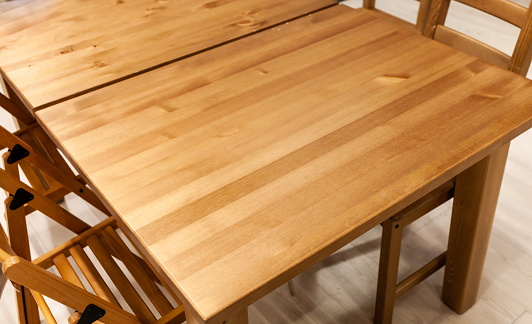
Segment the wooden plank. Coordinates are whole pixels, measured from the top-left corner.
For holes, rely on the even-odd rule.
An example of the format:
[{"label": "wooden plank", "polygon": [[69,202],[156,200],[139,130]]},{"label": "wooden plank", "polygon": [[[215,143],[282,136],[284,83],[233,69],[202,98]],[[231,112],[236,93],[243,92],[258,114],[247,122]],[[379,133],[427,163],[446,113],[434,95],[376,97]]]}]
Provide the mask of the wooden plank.
[{"label": "wooden plank", "polygon": [[105,310],[107,314],[98,321],[108,324],[120,323],[131,324],[138,324],[142,323],[134,316],[110,303],[47,271],[34,265],[34,264],[18,257],[12,257],[5,262],[3,266],[3,271],[8,278],[44,295],[54,300],[71,308],[76,309],[84,310],[88,304],[93,304]]},{"label": "wooden plank", "polygon": [[461,314],[471,307],[476,301],[489,240],[508,152],[509,144],[506,144],[494,153],[480,161],[457,177],[453,207],[443,290],[442,296],[445,303],[458,313]]},{"label": "wooden plank", "polygon": [[87,243],[90,248],[115,285],[128,304],[141,321],[148,322],[155,322],[155,317],[151,312],[141,297],[127,278],[104,246],[97,237],[94,235],[87,238]]},{"label": "wooden plank", "polygon": [[141,265],[138,263],[137,259],[118,235],[113,228],[108,226],[101,233],[106,242],[114,251],[120,260],[125,264],[127,268],[141,288],[152,302],[160,314],[168,314],[173,308],[171,304],[162,293],[155,283],[156,278],[151,278],[143,269]]},{"label": "wooden plank", "polygon": [[505,69],[509,68],[511,58],[504,53],[468,36],[442,25],[441,25],[436,28],[434,39],[445,44],[462,51],[480,58],[491,64],[498,66]]},{"label": "wooden plank", "polygon": [[119,303],[109,288],[107,284],[101,276],[96,268],[82,248],[78,243],[69,248],[70,255],[71,255],[83,273],[96,294],[98,296],[109,302],[119,306],[121,305]]},{"label": "wooden plank", "polygon": [[3,27],[0,31],[0,60],[6,82],[18,88],[18,96],[24,99],[29,109],[39,107],[143,72],[164,64],[255,33],[303,15],[337,4],[334,0],[315,0],[293,1],[277,0],[201,1],[185,0],[177,2],[172,1],[155,3],[151,0],[138,0],[111,2],[105,0],[85,1],[54,0],[46,4],[39,1],[26,1],[18,8],[4,12],[0,3],[0,19]]},{"label": "wooden plank", "polygon": [[67,258],[64,254],[59,254],[52,259],[54,265],[60,273],[61,277],[69,282],[74,284],[79,287],[85,290],[83,284],[70,263]]},{"label": "wooden plank", "polygon": [[397,285],[395,292],[395,298],[398,298],[421,282],[426,279],[438,270],[445,266],[446,260],[446,252],[444,252],[438,256],[399,283]]},{"label": "wooden plank", "polygon": [[46,323],[49,324],[57,324],[57,323],[48,305],[41,294],[34,291],[30,291],[35,300],[38,305],[41,312],[42,313]]},{"label": "wooden plank", "polygon": [[116,219],[110,218],[105,220],[85,231],[81,234],[65,242],[35,259],[33,263],[42,268],[47,269],[53,265],[52,260],[57,255],[65,253],[69,253],[70,248],[76,245],[86,246],[86,239],[91,236],[97,233],[107,226],[114,223]]},{"label": "wooden plank", "polygon": [[191,311],[206,323],[220,323],[373,227],[437,188],[532,126],[532,87],[526,79],[371,15],[366,11],[337,6],[207,52],[35,113],[41,122],[115,212],[123,229]]}]

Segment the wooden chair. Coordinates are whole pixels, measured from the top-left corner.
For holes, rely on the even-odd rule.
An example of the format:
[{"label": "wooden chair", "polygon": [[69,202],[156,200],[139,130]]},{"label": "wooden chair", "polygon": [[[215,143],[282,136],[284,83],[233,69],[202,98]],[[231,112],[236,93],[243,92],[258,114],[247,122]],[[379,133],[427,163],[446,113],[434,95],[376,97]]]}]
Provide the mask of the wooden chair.
[{"label": "wooden chair", "polygon": [[71,191],[104,213],[109,215],[108,211],[98,198],[89,190],[81,177],[75,175],[53,142],[36,121],[34,117],[24,106],[22,102],[16,95],[14,90],[6,83],[3,85],[10,97],[0,93],[0,106],[13,116],[20,130],[12,134],[2,127],[0,131],[0,149],[8,148],[12,151],[15,147],[28,152],[28,156],[21,158],[19,164],[32,187],[40,192],[50,196],[54,201],[58,202]]},{"label": "wooden chair", "polygon": [[[20,166],[33,188],[55,202],[70,192],[74,193],[105,214],[110,215],[109,211],[92,191],[88,188],[83,180],[78,176],[74,175],[55,147],[49,147],[49,152],[60,155],[51,161],[51,157],[43,155],[32,146],[21,139],[17,134],[34,131],[38,138],[47,138],[42,129],[36,124],[32,126],[28,127],[21,131],[13,134],[0,126],[0,149],[8,147],[9,151],[8,157],[5,161],[6,165],[17,164]],[[55,184],[48,187],[42,185],[44,182],[51,183],[50,179],[56,179]],[[37,170],[45,174],[47,177],[41,181],[42,178],[35,171]],[[60,167],[58,160],[63,162],[65,167]]]},{"label": "wooden chair", "polygon": [[[28,298],[27,294],[31,294],[48,324],[57,323],[44,299],[43,295],[80,312],[69,317],[69,323],[76,323],[84,317],[83,323],[94,323],[97,319],[99,323],[180,323],[184,321],[184,311],[182,306],[176,307],[176,302],[169,299],[163,294],[157,284],[158,280],[152,272],[146,272],[144,266],[138,261],[139,257],[132,252],[117,231],[118,227],[114,218],[110,217],[99,224],[84,231],[80,234],[41,256],[31,262],[17,255],[13,243],[9,244],[4,234],[0,235],[0,258],[4,275],[14,283],[17,291],[22,291],[21,298]],[[128,312],[120,305],[119,300],[97,268],[87,253],[89,249],[92,253],[134,314]],[[7,210],[11,211],[11,217],[16,217],[19,222],[18,231],[24,221],[23,208],[11,209],[15,197],[8,197],[5,202]],[[144,299],[116,261],[121,261],[142,291],[148,296]],[[75,263],[95,294],[89,292],[71,264]],[[60,276],[45,270],[55,266]]]},{"label": "wooden chair", "polygon": [[432,0],[429,15],[423,34],[436,40],[472,55],[476,56],[491,64],[499,66],[522,75],[526,75],[530,65],[532,53],[529,48],[532,37],[530,30],[532,29],[532,24],[530,16],[530,8],[528,9],[508,0],[487,1],[473,0],[455,0],[501,19],[522,29],[511,57],[477,40],[445,26],[445,22],[451,0]]},{"label": "wooden chair", "polygon": [[[453,179],[411,205],[393,217],[382,223],[383,227],[375,314],[374,323],[392,323],[393,305],[396,299],[431,275],[446,264],[446,252],[444,252],[398,284],[397,279],[402,236],[404,228],[430,211],[447,201],[454,196],[455,183],[460,179]],[[444,26],[449,6],[451,0],[431,0],[430,10],[423,34],[441,42],[478,57],[490,63],[520,74],[525,76],[529,67],[532,56],[532,7],[528,9],[506,0],[489,1],[475,0],[458,0],[458,1],[500,18],[521,28],[514,52],[511,57],[476,40]]]},{"label": "wooden chair", "polygon": [[[31,260],[29,239],[27,231],[26,216],[36,210],[37,210],[76,234],[81,235],[95,229],[54,202],[51,198],[55,197],[55,191],[42,193],[21,181],[18,164],[21,160],[17,159],[17,150],[12,150],[3,155],[5,170],[0,167],[0,187],[10,194],[5,207],[9,235],[10,247],[17,255],[27,260]],[[37,305],[31,293],[21,286],[16,292],[20,323],[39,323]],[[44,169],[55,175],[62,175],[61,170],[33,151],[29,148],[29,152],[22,155],[29,159],[29,163],[43,163]],[[156,281],[160,282],[145,260],[135,255],[135,263],[141,266],[144,272]],[[0,128],[0,139],[6,138],[19,141],[14,135]],[[121,260],[128,255],[113,248],[109,250],[111,254]],[[115,219],[111,219],[106,222],[116,227]]]},{"label": "wooden chair", "polygon": [[409,28],[414,27],[417,31],[421,33],[426,23],[426,20],[430,3],[431,0],[416,0],[420,2],[420,6],[418,12],[417,20],[415,25],[411,25],[410,23],[403,20],[387,13],[383,11],[376,9],[375,6],[376,0],[363,0],[363,8],[369,9],[371,13],[377,16],[394,22]]}]

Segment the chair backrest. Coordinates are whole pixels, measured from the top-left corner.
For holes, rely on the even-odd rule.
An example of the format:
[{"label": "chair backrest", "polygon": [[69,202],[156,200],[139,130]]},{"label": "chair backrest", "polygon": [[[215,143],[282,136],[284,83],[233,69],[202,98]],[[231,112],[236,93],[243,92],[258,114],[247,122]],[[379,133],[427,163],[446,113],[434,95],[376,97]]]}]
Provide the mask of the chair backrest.
[{"label": "chair backrest", "polygon": [[526,75],[532,58],[531,44],[532,42],[532,6],[528,9],[508,0],[454,0],[496,17],[520,28],[521,29],[512,57],[492,47],[464,34],[445,26],[445,23],[451,0],[430,0],[431,2],[426,24],[422,34],[448,45],[480,58],[491,64],[505,68],[522,75]]},{"label": "chair backrest", "polygon": [[84,310],[85,305],[92,304],[105,306],[106,312],[111,309],[111,314],[110,318],[115,321],[129,323],[141,323],[135,317],[102,299],[89,293],[73,284],[49,272],[26,260],[15,255],[8,242],[3,229],[0,224],[0,263],[2,266],[2,276],[6,277],[11,280],[15,285],[19,284],[31,289],[46,319],[51,318],[53,323],[56,322],[41,294],[41,293],[70,307],[78,307],[76,309]]},{"label": "chair backrest", "polygon": [[[420,2],[415,28],[419,31],[422,32],[426,24],[426,21],[431,0],[415,0]],[[363,8],[370,9],[375,9],[375,6],[376,0],[363,0]]]},{"label": "chair backrest", "polygon": [[[31,262],[15,254],[0,225],[0,262],[3,274],[16,285],[22,286],[30,290],[45,318],[47,323],[57,323],[42,295],[46,296],[70,308],[83,312],[91,307],[100,311],[103,317],[99,318],[99,323],[122,323],[126,324],[184,322],[184,312],[183,305],[175,308],[161,292],[151,275],[143,271],[143,267],[116,232],[116,223],[112,217],[104,221]],[[108,276],[135,314],[133,315],[122,308],[107,284],[85,252],[84,248],[90,248]],[[162,316],[157,320],[153,312],[148,307],[123,271],[114,260],[112,253],[117,255],[158,313]],[[96,293],[85,291],[85,286],[69,261],[69,256],[78,267],[86,280]],[[60,276],[47,271],[51,266],[55,266]],[[71,317],[70,322],[77,323],[78,317]],[[6,204],[10,203],[13,197],[7,197]]]}]

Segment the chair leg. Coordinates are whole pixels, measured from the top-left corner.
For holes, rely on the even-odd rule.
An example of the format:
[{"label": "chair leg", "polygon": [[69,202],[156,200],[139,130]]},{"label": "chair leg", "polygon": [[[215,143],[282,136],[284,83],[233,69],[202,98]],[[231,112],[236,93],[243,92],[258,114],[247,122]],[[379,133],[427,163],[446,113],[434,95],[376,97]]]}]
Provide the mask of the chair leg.
[{"label": "chair leg", "polygon": [[40,319],[39,314],[38,307],[36,303],[31,294],[30,290],[22,286],[16,285],[15,288],[16,297],[18,313],[19,324],[40,324]]},{"label": "chair leg", "polygon": [[295,288],[293,284],[293,282],[294,281],[290,280],[287,282],[289,291],[291,296],[295,296]]},{"label": "chair leg", "polygon": [[393,311],[398,273],[403,227],[399,222],[389,219],[383,223],[379,268],[377,294],[376,299],[374,324],[385,324],[392,323]]}]

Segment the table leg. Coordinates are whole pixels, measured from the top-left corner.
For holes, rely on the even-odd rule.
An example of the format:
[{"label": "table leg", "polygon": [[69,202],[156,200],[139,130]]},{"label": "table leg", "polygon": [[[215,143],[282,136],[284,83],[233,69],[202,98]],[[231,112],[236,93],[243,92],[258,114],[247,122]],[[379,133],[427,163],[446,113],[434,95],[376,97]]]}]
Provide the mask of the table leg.
[{"label": "table leg", "polygon": [[479,286],[495,212],[509,147],[508,143],[495,152],[477,163],[457,176],[451,222],[442,298],[447,305],[460,314],[469,309],[476,301]]},{"label": "table leg", "polygon": [[[248,311],[246,307],[245,309],[240,311],[232,316],[226,320],[225,320],[218,324],[248,324]],[[205,322],[201,320],[198,320],[196,316],[190,312],[188,312],[185,307],[185,313],[187,324],[204,324]]]}]

